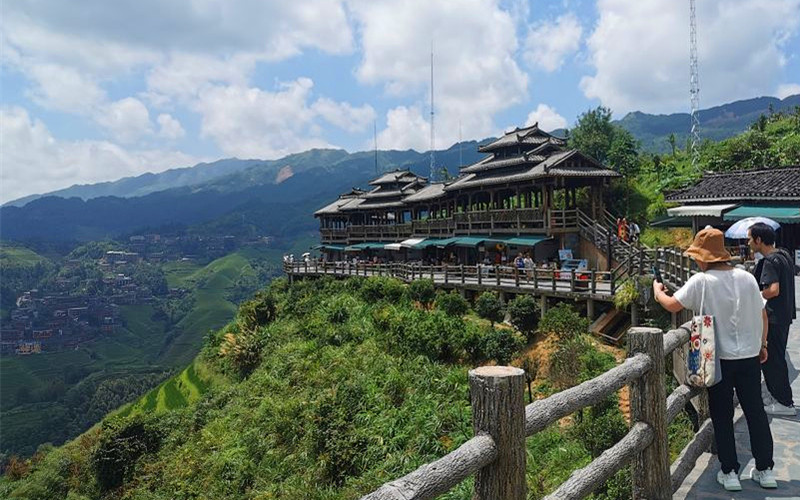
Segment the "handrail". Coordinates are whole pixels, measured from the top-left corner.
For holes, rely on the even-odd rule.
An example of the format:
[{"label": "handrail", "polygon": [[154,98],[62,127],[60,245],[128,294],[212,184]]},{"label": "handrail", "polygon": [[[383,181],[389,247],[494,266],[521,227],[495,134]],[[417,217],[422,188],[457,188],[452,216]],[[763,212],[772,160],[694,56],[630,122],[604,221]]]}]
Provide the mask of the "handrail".
[{"label": "handrail", "polygon": [[381,263],[337,261],[333,262],[298,262],[284,263],[284,271],[289,275],[331,275],[344,277],[351,276],[389,276],[408,282],[423,278],[432,279],[436,284],[452,286],[467,285],[478,285],[486,288],[505,289],[511,287],[525,290],[555,293],[585,295],[605,300],[614,293],[612,273],[607,271],[589,270],[574,270],[568,271],[546,267],[521,268],[507,265],[502,266],[478,264],[466,266],[462,265],[431,265],[403,262]]},{"label": "handrail", "polygon": [[[629,433],[585,467],[576,471],[545,499],[579,499],[589,494],[600,484],[629,463],[634,465],[633,486],[636,497],[667,499],[678,489],[700,455],[709,446],[714,430],[706,419],[693,439],[671,465],[662,459],[667,455],[666,426],[677,414],[681,406],[703,390],[682,385],[667,398],[661,400],[653,399],[654,395],[663,392],[663,357],[688,340],[687,324],[665,334],[653,328],[633,328],[628,332],[633,347],[628,359],[620,365],[584,383],[528,405],[524,413],[525,437],[535,434],[559,419],[578,410],[598,403],[627,384],[631,385],[632,422]],[[524,474],[525,469],[499,470],[492,465],[502,452],[508,454],[510,450],[498,446],[494,438],[485,434],[479,434],[441,459],[423,466],[403,477],[385,484],[361,500],[391,500],[428,499],[447,491],[471,474],[480,474],[473,499],[484,500],[497,497],[497,492],[486,485],[509,474]],[[505,390],[499,387],[513,386],[513,382],[502,385],[500,378],[487,384],[480,395],[481,384],[473,384],[473,370],[470,374],[472,404],[486,404]],[[524,487],[504,490],[508,500],[520,500],[526,497]],[[517,418],[505,411],[502,418]],[[494,371],[512,370],[504,367],[494,367]],[[482,424],[476,420],[476,432]],[[515,368],[520,378],[524,372]],[[520,389],[517,397],[523,397]]]}]

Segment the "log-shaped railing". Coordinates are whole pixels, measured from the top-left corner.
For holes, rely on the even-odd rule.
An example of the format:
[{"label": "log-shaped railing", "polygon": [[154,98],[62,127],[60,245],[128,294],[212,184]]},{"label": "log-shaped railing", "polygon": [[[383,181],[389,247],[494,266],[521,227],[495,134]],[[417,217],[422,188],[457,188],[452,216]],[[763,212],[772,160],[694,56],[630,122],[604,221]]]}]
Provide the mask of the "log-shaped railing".
[{"label": "log-shaped railing", "polygon": [[352,276],[390,276],[406,281],[411,281],[425,278],[433,280],[435,284],[456,287],[460,285],[490,289],[504,289],[517,288],[521,291],[531,291],[550,292],[557,295],[567,295],[578,294],[609,298],[615,291],[613,272],[583,269],[579,270],[563,270],[544,267],[519,268],[512,266],[486,265],[428,265],[406,262],[382,263],[337,261],[333,262],[310,260],[284,263],[284,270],[289,276],[296,275],[322,276],[327,275],[343,277]]},{"label": "log-shaped railing", "polygon": [[630,386],[631,422],[629,433],[585,467],[576,471],[546,498],[563,500],[583,498],[621,469],[632,464],[632,498],[667,499],[678,489],[701,454],[708,449],[713,436],[710,420],[704,420],[694,438],[670,466],[667,427],[692,397],[701,397],[703,391],[682,384],[668,398],[665,394],[665,357],[689,341],[689,333],[687,325],[666,333],[654,328],[632,328],[629,332],[629,356],[625,362],[589,381],[523,407],[524,372],[516,367],[483,367],[470,371],[470,395],[472,400],[474,437],[449,454],[377,489],[361,500],[417,500],[433,498],[451,489],[469,476],[476,476],[473,498],[477,500],[521,500],[526,497],[525,474],[526,455],[524,437],[537,433],[558,420],[583,408],[596,404],[626,385]]}]

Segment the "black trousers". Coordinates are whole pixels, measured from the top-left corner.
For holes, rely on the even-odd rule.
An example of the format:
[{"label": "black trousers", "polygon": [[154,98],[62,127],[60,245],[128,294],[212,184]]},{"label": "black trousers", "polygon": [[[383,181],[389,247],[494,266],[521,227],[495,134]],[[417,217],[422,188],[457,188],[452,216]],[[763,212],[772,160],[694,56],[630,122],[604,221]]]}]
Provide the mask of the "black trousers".
[{"label": "black trousers", "polygon": [[762,470],[773,467],[773,441],[768,420],[762,401],[760,387],[760,363],[758,357],[734,360],[721,360],[722,381],[708,389],[710,411],[719,458],[723,474],[734,470],[738,475],[740,466],[736,451],[733,420],[734,413],[733,396],[735,390],[747,422],[751,446],[757,469]]},{"label": "black trousers", "polygon": [[789,324],[769,323],[768,336],[768,359],[761,367],[767,387],[771,395],[781,404],[785,406],[793,406],[793,397],[788,375],[788,368],[786,358],[786,350],[788,338]]}]

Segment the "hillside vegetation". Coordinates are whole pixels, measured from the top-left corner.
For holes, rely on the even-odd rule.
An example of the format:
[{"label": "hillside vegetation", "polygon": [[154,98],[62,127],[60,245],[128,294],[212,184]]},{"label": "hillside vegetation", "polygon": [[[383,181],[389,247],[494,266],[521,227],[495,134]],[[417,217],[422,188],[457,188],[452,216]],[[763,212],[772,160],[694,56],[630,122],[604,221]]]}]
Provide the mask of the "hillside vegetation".
[{"label": "hillside vegetation", "polygon": [[[512,361],[525,366],[530,375],[528,399],[542,397],[596,375],[616,364],[614,357],[584,334],[588,323],[567,305],[555,307],[540,319],[532,299],[521,297],[508,306],[515,326],[492,325],[494,306],[490,294],[481,298],[480,317],[458,294],[434,293],[432,282],[422,280],[409,287],[389,278],[302,281],[291,286],[282,278],[241,306],[234,321],[210,335],[192,366],[66,445],[56,449],[44,448],[30,460],[11,459],[0,485],[1,497],[36,499],[149,499],[227,498],[351,499],[451,451],[472,436],[467,376],[468,368],[481,364]],[[531,498],[540,498],[622,436],[628,429],[615,396],[600,405],[577,414],[528,439],[528,482]],[[627,498],[628,479],[624,471],[604,485],[599,485],[597,498]],[[673,428],[675,450],[685,442],[687,420],[680,418]],[[464,499],[471,497],[471,482],[467,481],[441,498]],[[534,356],[525,345],[535,345],[548,355]]]},{"label": "hillside vegetation", "polygon": [[[203,266],[192,262],[172,262],[164,265],[164,274],[170,287],[184,288],[188,292],[180,299],[169,300],[162,305],[120,305],[122,325],[113,335],[103,335],[74,349],[43,353],[31,356],[3,356],[0,360],[0,402],[1,452],[32,455],[41,443],[62,443],[84,431],[111,411],[156,386],[171,374],[188,366],[200,350],[206,334],[227,324],[236,314],[237,304],[267,282],[278,269],[281,250],[245,247]],[[14,261],[47,265],[33,253],[25,249],[3,247],[3,266],[13,257]]]}]

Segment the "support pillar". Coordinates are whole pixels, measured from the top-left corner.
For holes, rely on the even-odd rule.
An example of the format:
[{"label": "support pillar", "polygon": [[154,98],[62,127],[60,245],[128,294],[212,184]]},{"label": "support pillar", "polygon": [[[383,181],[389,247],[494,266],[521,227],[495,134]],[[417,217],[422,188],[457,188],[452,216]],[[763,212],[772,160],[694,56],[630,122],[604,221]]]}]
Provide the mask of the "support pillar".
[{"label": "support pillar", "polygon": [[592,299],[588,299],[587,302],[587,316],[592,322],[595,318],[595,301]]},{"label": "support pillar", "polygon": [[548,308],[548,301],[546,296],[542,294],[539,298],[540,302],[540,310],[542,315],[543,315],[547,312]]}]

